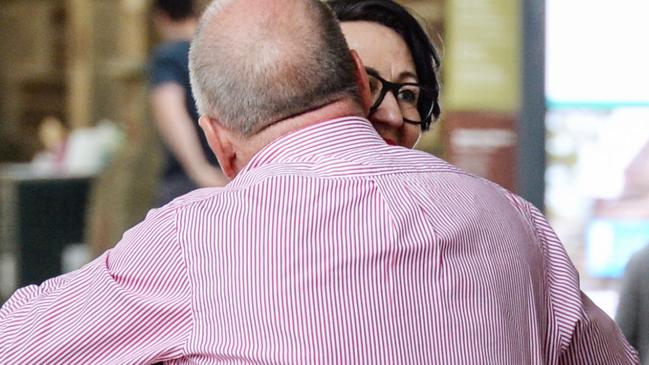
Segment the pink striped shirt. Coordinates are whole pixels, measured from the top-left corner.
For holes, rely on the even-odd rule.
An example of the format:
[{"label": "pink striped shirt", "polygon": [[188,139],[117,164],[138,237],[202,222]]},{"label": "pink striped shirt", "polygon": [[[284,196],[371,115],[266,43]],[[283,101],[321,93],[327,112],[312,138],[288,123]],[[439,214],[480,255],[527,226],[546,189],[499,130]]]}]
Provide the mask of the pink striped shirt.
[{"label": "pink striped shirt", "polygon": [[80,270],[16,292],[0,311],[0,364],[144,364],[162,361],[175,364],[638,364],[637,354],[623,339],[615,324],[580,291],[577,273],[545,218],[527,202],[483,179],[472,176],[426,153],[386,145],[366,120],[347,117],[318,124],[279,139],[259,152],[244,170],[225,188],[196,190],[153,212],[141,223],[125,233],[119,245]]}]

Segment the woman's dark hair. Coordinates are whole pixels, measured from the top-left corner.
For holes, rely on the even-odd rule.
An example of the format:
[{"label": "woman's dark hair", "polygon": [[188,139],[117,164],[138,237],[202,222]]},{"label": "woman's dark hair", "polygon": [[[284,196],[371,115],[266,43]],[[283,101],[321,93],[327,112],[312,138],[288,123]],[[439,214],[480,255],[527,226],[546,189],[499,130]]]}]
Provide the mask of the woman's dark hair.
[{"label": "woman's dark hair", "polygon": [[437,119],[441,112],[439,101],[439,91],[440,87],[437,72],[440,66],[440,58],[437,51],[431,42],[426,32],[410,12],[397,3],[391,0],[328,0],[328,4],[336,15],[339,21],[366,21],[378,23],[393,30],[403,38],[411,53],[416,67],[419,83],[433,87],[434,91],[432,97],[420,99],[418,107],[421,115],[425,116],[429,110],[425,105],[433,105],[432,116],[421,122],[421,129],[425,131],[430,127],[432,119]]},{"label": "woman's dark hair", "polygon": [[195,5],[193,0],[156,0],[154,3],[154,7],[162,11],[168,15],[172,20],[177,21],[183,20],[191,17],[195,16]]}]

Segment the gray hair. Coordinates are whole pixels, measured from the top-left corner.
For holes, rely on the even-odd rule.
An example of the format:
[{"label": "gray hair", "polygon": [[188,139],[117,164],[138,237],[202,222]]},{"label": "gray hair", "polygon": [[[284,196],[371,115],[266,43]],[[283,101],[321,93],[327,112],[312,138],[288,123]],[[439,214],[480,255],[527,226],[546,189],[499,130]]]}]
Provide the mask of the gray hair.
[{"label": "gray hair", "polygon": [[277,121],[314,109],[343,98],[351,98],[360,104],[360,98],[356,82],[353,60],[339,25],[329,7],[319,0],[304,0],[302,4],[306,5],[305,19],[286,19],[278,21],[306,23],[306,27],[298,25],[290,27],[273,27],[272,20],[270,26],[261,25],[255,29],[245,29],[247,34],[232,34],[234,30],[221,27],[216,31],[209,29],[218,26],[216,18],[220,10],[233,0],[213,1],[201,18],[197,32],[191,46],[189,61],[192,88],[200,114],[218,118],[223,125],[244,135],[250,135]]}]

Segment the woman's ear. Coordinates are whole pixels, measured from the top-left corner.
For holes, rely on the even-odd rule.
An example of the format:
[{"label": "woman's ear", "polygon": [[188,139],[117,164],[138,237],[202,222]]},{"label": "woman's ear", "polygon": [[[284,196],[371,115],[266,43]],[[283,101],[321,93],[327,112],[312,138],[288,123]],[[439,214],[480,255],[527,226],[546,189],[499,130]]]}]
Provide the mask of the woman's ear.
[{"label": "woman's ear", "polygon": [[228,178],[233,179],[237,172],[236,167],[236,152],[233,145],[231,132],[225,127],[221,125],[217,119],[203,115],[199,119],[199,123],[205,135],[210,148],[217,158],[221,169]]},{"label": "woman's ear", "polygon": [[363,109],[365,115],[368,115],[371,105],[371,94],[369,82],[369,78],[360,57],[356,51],[352,49],[351,54],[354,62],[355,72],[356,77],[360,95]]}]

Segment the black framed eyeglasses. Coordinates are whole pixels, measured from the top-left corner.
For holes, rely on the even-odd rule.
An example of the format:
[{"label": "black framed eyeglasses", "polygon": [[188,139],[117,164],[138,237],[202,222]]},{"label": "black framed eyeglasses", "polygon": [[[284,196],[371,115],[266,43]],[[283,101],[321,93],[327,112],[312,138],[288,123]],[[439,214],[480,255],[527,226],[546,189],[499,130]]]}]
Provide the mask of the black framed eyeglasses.
[{"label": "black framed eyeglasses", "polygon": [[372,98],[372,105],[370,109],[370,114],[376,111],[383,101],[388,91],[392,93],[396,99],[405,122],[422,126],[422,121],[427,121],[432,116],[435,97],[435,92],[434,88],[415,83],[394,83],[383,79],[374,69],[366,69],[369,78],[370,86],[370,90]]}]

